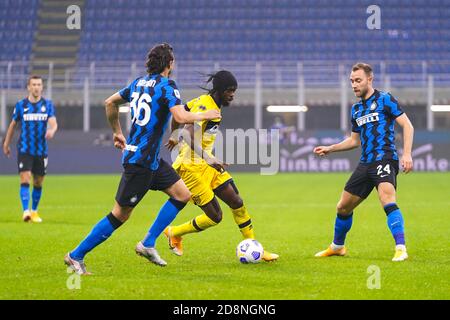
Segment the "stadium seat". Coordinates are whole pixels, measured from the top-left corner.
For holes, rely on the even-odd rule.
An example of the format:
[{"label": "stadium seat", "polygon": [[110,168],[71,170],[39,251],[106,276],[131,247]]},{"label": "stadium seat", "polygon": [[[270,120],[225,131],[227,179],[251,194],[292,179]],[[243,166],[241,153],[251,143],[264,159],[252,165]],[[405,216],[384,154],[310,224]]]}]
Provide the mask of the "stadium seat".
[{"label": "stadium seat", "polygon": [[[191,60],[260,62],[301,60],[305,61],[326,60],[331,62],[341,60],[351,61],[365,59],[393,61],[391,60],[429,61],[450,60],[450,2],[443,0],[401,0],[383,5],[382,30],[370,30],[366,29],[367,7],[358,0],[349,0],[336,7],[335,0],[310,0],[306,1],[286,0],[277,2],[256,0],[243,1],[199,0],[194,3],[181,0],[173,0],[169,9],[165,0],[117,0],[112,7],[109,0],[85,1],[83,28],[77,56],[77,67],[96,61],[120,60],[130,62],[141,61],[152,44],[164,41],[170,42],[175,49],[178,62]],[[5,45],[1,47],[1,60],[29,60],[36,27],[36,17],[40,2],[36,0],[2,0],[0,4],[0,41]],[[450,63],[432,69],[450,73]],[[406,72],[420,72],[419,67],[413,66]],[[361,13],[360,18],[354,18],[357,12]]]}]

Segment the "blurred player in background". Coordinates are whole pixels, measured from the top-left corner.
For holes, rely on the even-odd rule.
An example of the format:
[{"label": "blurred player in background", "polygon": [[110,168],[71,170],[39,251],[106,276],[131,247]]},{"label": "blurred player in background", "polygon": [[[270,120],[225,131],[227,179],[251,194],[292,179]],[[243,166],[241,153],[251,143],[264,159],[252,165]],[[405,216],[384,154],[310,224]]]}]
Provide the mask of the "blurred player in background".
[{"label": "blurred player in background", "polygon": [[[7,132],[3,146],[3,151],[7,157],[11,157],[10,145],[17,123],[20,122],[21,132],[17,145],[17,161],[20,178],[20,197],[23,209],[23,221],[39,223],[43,222],[38,213],[38,207],[41,197],[44,178],[46,174],[48,161],[48,149],[47,140],[53,138],[57,130],[57,124],[54,107],[51,101],[42,97],[43,87],[43,79],[37,75],[33,75],[27,80],[28,97],[18,102],[15,107],[12,119]],[[33,185],[31,211],[29,207],[30,193],[29,188],[32,175],[33,179]]]},{"label": "blurred player in background", "polygon": [[[212,110],[206,113],[198,114],[187,112],[181,102],[180,94],[174,81],[169,79],[174,66],[174,59],[173,50],[170,45],[163,43],[152,48],[148,54],[147,64],[147,75],[136,79],[128,86],[106,99],[105,104],[107,117],[113,131],[114,146],[123,151],[122,161],[124,170],[116,196],[116,201],[111,212],[94,226],[90,234],[72,251],[65,256],[64,262],[79,274],[88,274],[84,261],[85,255],[104,241],[129,218],[134,208],[149,190],[160,190],[168,194],[170,198],[161,208],[157,217],[145,238],[136,245],[135,252],[157,265],[163,266],[167,264],[159,255],[155,248],[156,239],[184,207],[190,198],[190,192],[173,168],[159,157],[161,140],[171,115],[180,123],[189,123],[220,118],[220,111]],[[127,141],[123,135],[119,120],[119,105],[130,102],[132,125]]]},{"label": "blurred player in background", "polygon": [[370,65],[363,63],[353,65],[350,79],[355,96],[362,99],[351,107],[351,115],[352,131],[351,136],[340,143],[329,146],[319,146],[314,149],[314,153],[323,156],[332,152],[350,150],[362,146],[362,153],[359,164],[348,181],[337,205],[337,216],[335,222],[334,240],[327,249],[316,254],[317,257],[326,257],[335,255],[342,256],[346,254],[344,243],[347,233],[351,228],[353,216],[353,210],[370,194],[374,187],[377,189],[380,202],[387,216],[388,226],[394,238],[396,246],[393,261],[405,261],[408,257],[405,244],[404,225],[402,214],[396,202],[397,175],[399,171],[399,160],[395,146],[394,121],[403,128],[403,154],[400,161],[404,173],[412,171],[413,163],[411,153],[412,149],[414,129],[406,114],[402,111],[395,98],[389,93],[376,90],[372,86],[374,76]]},{"label": "blurred player in background", "polygon": [[[235,221],[245,239],[255,239],[251,218],[234,182],[231,176],[225,169],[227,165],[214,157],[213,152],[214,144],[220,123],[220,119],[206,121],[200,121],[193,124],[186,125],[182,131],[182,142],[179,150],[179,154],[173,166],[191,191],[193,202],[202,209],[204,213],[185,223],[177,226],[170,226],[163,231],[169,240],[169,246],[176,255],[181,256],[183,253],[182,236],[190,233],[201,232],[220,223],[222,219],[222,212],[216,196],[223,201],[230,207]],[[185,108],[194,113],[204,113],[210,110],[219,110],[230,105],[233,100],[238,85],[234,76],[231,72],[223,70],[209,76],[207,83],[212,81],[213,87],[209,92],[187,103]],[[173,134],[166,145],[170,151],[178,144],[178,139]],[[272,261],[277,259],[279,255],[265,251],[262,260]],[[179,128],[178,124],[172,122],[172,129]]]}]

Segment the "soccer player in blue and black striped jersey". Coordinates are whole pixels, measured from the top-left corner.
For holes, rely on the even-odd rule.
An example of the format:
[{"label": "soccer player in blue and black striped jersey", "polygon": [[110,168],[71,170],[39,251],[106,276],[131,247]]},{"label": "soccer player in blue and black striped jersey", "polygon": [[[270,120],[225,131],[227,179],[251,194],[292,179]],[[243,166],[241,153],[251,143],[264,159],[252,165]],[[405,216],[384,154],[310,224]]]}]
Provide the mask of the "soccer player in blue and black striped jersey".
[{"label": "soccer player in blue and black striped jersey", "polygon": [[[147,75],[138,78],[126,87],[108,98],[105,102],[107,117],[113,131],[113,138],[115,147],[123,151],[122,161],[124,169],[116,196],[116,201],[111,212],[94,226],[90,234],[72,251],[65,256],[64,262],[79,274],[88,274],[84,262],[85,255],[108,238],[119,227],[128,219],[134,208],[149,190],[160,190],[166,193],[170,198],[161,208],[157,217],[143,240],[138,243],[135,249],[136,253],[146,258],[155,265],[163,266],[167,264],[159,255],[155,248],[156,239],[184,207],[191,197],[189,190],[172,167],[159,157],[159,153],[162,137],[171,116],[179,123],[191,123],[198,121],[217,119],[221,118],[219,111],[213,110],[203,113],[196,114],[186,111],[181,101],[180,94],[174,81],[168,78],[174,66],[174,56],[172,48],[165,43],[153,47],[148,54],[147,65]],[[123,135],[119,121],[118,113],[119,105],[130,102],[132,125],[127,141]]]},{"label": "soccer player in blue and black striped jersey", "polygon": [[407,173],[412,170],[413,164],[411,153],[413,140],[413,127],[410,121],[393,96],[389,93],[376,90],[372,87],[373,73],[371,66],[365,63],[358,63],[353,66],[350,78],[354,94],[362,100],[352,106],[351,113],[352,131],[351,136],[340,143],[329,146],[319,146],[314,149],[315,153],[321,156],[334,152],[350,150],[361,146],[362,152],[359,164],[348,181],[337,205],[337,216],[335,222],[334,240],[326,250],[317,253],[316,257],[324,257],[336,255],[341,256],[346,254],[344,243],[347,233],[351,228],[353,217],[353,210],[370,194],[374,187],[377,189],[380,202],[387,216],[387,223],[396,244],[393,261],[405,261],[408,257],[405,242],[404,222],[402,214],[396,202],[397,175],[399,171],[399,158],[395,146],[394,123],[399,124],[403,129],[403,154],[400,161],[403,172]]},{"label": "soccer player in blue and black striped jersey", "polygon": [[[54,107],[51,101],[42,97],[43,87],[43,81],[40,76],[34,75],[29,78],[27,83],[28,97],[18,102],[15,107],[12,119],[7,132],[3,146],[3,151],[9,158],[11,154],[10,145],[16,125],[20,122],[21,132],[17,145],[17,161],[20,178],[20,197],[23,209],[23,220],[39,223],[42,221],[37,212],[39,203],[41,198],[43,182],[46,174],[48,159],[48,150],[47,139],[53,138],[57,129],[57,124]],[[33,177],[33,189],[31,197],[32,201],[31,212],[29,207],[30,193],[29,188],[32,175]]]}]

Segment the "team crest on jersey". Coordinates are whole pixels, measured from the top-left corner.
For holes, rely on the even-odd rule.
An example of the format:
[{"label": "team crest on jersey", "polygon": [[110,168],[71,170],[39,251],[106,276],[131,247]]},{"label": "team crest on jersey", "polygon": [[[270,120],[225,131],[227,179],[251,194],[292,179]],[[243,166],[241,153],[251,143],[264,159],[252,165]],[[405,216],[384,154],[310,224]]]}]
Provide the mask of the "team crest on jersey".
[{"label": "team crest on jersey", "polygon": [[202,105],[203,106],[199,106],[199,109],[203,111],[207,110],[206,109],[206,107]]},{"label": "team crest on jersey", "polygon": [[41,107],[41,112],[46,112],[46,107],[44,106]]},{"label": "team crest on jersey", "polygon": [[356,119],[357,125],[360,127],[365,124],[373,122],[375,122],[379,121],[379,114],[377,113],[370,113],[370,114],[360,117]]},{"label": "team crest on jersey", "polygon": [[377,104],[374,100],[374,103],[373,101],[370,107],[371,112],[372,111],[376,109],[377,108]]},{"label": "team crest on jersey", "polygon": [[130,198],[130,203],[134,204],[138,200],[138,196],[136,195]]}]

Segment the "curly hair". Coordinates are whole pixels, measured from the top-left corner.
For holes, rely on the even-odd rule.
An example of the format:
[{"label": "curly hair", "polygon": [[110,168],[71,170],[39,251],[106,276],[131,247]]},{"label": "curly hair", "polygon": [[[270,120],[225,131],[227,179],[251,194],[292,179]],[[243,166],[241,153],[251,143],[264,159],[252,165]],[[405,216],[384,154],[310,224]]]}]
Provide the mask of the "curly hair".
[{"label": "curly hair", "polygon": [[170,66],[170,62],[174,60],[173,48],[167,43],[163,43],[153,47],[147,54],[146,66],[148,74],[158,74],[164,71],[168,67]]},{"label": "curly hair", "polygon": [[221,93],[230,88],[234,88],[236,89],[238,85],[236,79],[232,73],[226,70],[222,70],[215,73],[204,75],[209,78],[206,81],[206,85],[210,84],[212,82],[213,86],[211,90],[205,87],[199,87],[202,89],[208,91],[208,94],[213,94],[217,92]]}]

